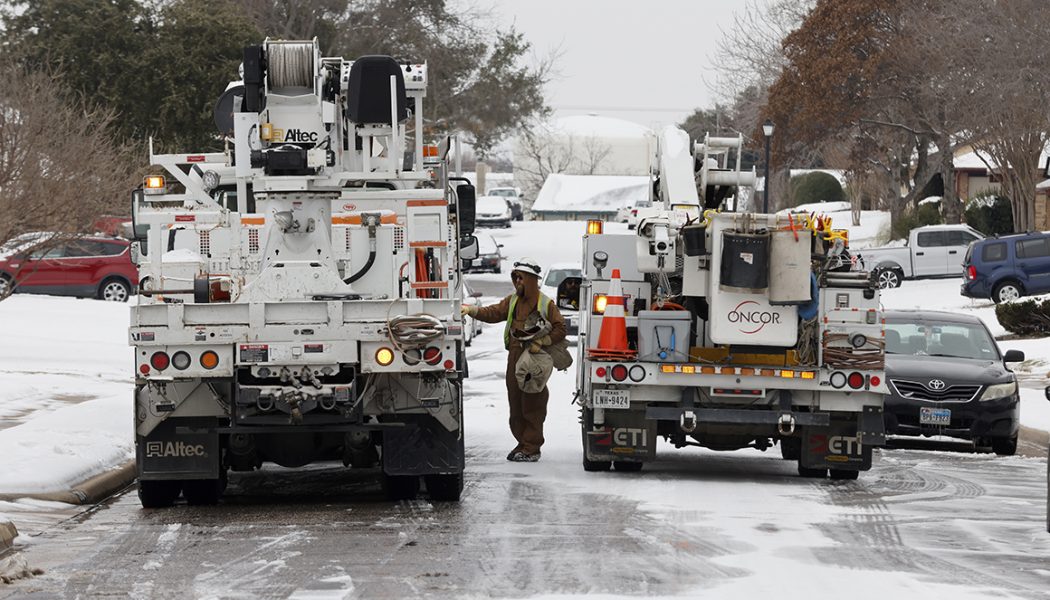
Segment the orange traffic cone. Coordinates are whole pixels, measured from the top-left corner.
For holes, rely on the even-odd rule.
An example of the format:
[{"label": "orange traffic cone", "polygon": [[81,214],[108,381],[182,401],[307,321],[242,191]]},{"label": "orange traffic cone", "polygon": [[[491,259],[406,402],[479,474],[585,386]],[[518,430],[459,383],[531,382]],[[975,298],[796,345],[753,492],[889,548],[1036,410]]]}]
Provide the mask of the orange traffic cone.
[{"label": "orange traffic cone", "polygon": [[625,298],[622,291],[619,269],[613,269],[609,289],[606,295],[607,302],[602,321],[597,347],[588,349],[588,358],[598,360],[622,360],[634,358],[637,352],[628,348],[627,332],[625,314]]}]

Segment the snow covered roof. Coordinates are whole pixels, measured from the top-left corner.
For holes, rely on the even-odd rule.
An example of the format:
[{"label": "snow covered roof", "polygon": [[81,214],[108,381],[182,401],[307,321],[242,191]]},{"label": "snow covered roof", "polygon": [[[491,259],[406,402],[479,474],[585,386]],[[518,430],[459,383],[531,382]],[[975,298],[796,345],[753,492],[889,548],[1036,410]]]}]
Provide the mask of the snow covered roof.
[{"label": "snow covered roof", "polygon": [[550,174],[544,183],[532,207],[532,212],[605,212],[614,213],[623,207],[648,198],[650,181],[648,176],[607,176]]},{"label": "snow covered roof", "polygon": [[1050,179],[1047,179],[1037,184],[1036,189],[1039,190],[1050,189]]},{"label": "snow covered roof", "polygon": [[[995,170],[999,170],[999,166],[994,158],[986,153],[976,150],[972,150],[968,152],[960,154],[954,157],[953,161],[955,169],[960,170],[974,170],[987,171],[990,164]],[[1050,148],[1046,148],[1041,152],[1038,164],[1045,165],[1050,152]]]},{"label": "snow covered roof", "polygon": [[629,121],[613,118],[594,115],[575,116],[563,117],[556,120],[553,125],[554,130],[563,134],[584,137],[613,138],[639,138],[654,134],[652,130],[642,125]]}]

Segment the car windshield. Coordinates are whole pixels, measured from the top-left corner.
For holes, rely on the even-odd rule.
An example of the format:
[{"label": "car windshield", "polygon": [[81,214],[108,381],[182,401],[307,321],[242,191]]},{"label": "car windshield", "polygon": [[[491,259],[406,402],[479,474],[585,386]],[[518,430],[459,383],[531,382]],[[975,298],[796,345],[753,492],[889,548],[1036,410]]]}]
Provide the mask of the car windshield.
[{"label": "car windshield", "polygon": [[924,356],[939,356],[975,359],[998,360],[1000,356],[995,342],[982,325],[973,323],[943,322],[925,320],[915,321],[887,320],[885,336],[887,354],[898,354]]},{"label": "car windshield", "polygon": [[507,197],[517,197],[515,190],[511,188],[496,188],[490,189],[486,194],[490,196]]},{"label": "car windshield", "polygon": [[477,237],[479,244],[479,254],[498,254],[498,249],[497,242],[490,236],[481,235]]},{"label": "car windshield", "polygon": [[489,213],[499,213],[507,210],[508,207],[505,199],[501,197],[491,196],[484,196],[477,199],[476,205],[478,210],[484,210]]},{"label": "car windshield", "polygon": [[545,286],[556,287],[567,277],[582,277],[582,273],[581,269],[570,268],[566,269],[551,269],[548,273],[544,283]]}]

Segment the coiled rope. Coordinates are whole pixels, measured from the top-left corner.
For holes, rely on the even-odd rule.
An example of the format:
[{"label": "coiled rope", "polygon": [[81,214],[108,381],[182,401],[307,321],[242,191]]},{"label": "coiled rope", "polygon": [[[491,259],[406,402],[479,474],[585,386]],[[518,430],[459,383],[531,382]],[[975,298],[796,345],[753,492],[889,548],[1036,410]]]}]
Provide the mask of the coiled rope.
[{"label": "coiled rope", "polygon": [[269,71],[272,87],[278,89],[289,87],[313,87],[314,49],[313,43],[273,43],[268,48]]},{"label": "coiled rope", "polygon": [[422,348],[445,335],[445,328],[443,322],[434,316],[427,314],[419,314],[417,315],[401,315],[389,319],[387,324],[388,334],[392,344],[400,351]]}]

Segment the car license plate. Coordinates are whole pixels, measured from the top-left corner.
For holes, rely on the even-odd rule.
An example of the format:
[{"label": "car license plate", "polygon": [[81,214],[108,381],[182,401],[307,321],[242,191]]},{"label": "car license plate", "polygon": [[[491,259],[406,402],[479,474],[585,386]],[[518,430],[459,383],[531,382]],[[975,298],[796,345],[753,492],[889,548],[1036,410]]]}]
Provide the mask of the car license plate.
[{"label": "car license plate", "polygon": [[950,425],[951,419],[951,409],[929,408],[924,407],[920,409],[920,424],[929,425],[935,425],[946,426]]},{"label": "car license plate", "polygon": [[615,390],[599,389],[593,391],[592,402],[592,407],[597,408],[630,409],[630,390]]}]

